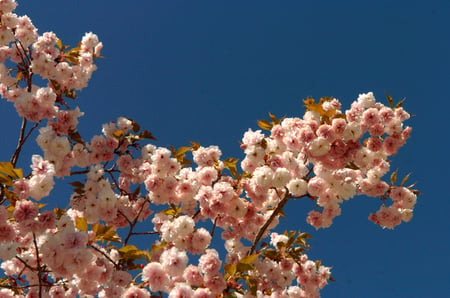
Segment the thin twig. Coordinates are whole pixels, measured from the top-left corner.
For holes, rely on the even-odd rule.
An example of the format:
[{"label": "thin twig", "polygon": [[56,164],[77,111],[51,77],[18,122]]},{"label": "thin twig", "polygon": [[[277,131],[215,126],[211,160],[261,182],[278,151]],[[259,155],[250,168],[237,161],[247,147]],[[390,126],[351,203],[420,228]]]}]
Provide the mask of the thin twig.
[{"label": "thin twig", "polygon": [[287,191],[285,195],[283,198],[278,204],[276,208],[273,212],[270,217],[261,228],[256,236],[248,255],[252,255],[255,250],[258,243],[270,224],[272,223],[274,219],[281,211],[289,199],[290,197],[288,192]]},{"label": "thin twig", "polygon": [[119,265],[114,262],[106,253],[99,249],[95,246],[94,245],[90,245],[91,247],[92,248],[103,255],[106,258],[117,268],[119,268]]},{"label": "thin twig", "polygon": [[16,150],[12,156],[10,161],[14,168],[16,164],[19,156],[22,149],[23,145],[31,134],[34,129],[38,126],[40,122],[36,122],[33,127],[29,130],[27,134],[25,136],[25,130],[27,122],[26,118],[23,118],[20,134]]},{"label": "thin twig", "polygon": [[37,274],[39,282],[39,298],[42,298],[42,285],[41,268],[39,254],[38,246],[37,243],[35,234],[33,232],[33,240],[36,252],[37,268]]}]

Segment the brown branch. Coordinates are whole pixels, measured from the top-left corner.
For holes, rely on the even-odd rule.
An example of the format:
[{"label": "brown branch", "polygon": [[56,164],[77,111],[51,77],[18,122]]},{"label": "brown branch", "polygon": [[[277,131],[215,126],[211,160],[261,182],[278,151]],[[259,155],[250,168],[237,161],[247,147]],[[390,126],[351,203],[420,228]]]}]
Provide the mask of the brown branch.
[{"label": "brown branch", "polygon": [[121,212],[120,214],[124,216],[130,224],[130,229],[126,238],[124,242],[124,245],[128,245],[127,244],[130,238],[134,233],[133,230],[137,223],[140,215],[142,212],[147,202],[150,203],[148,200],[145,200],[142,205],[138,213],[134,219],[133,222],[129,221],[125,215]]},{"label": "brown branch", "polygon": [[216,216],[214,220],[214,222],[211,233],[211,238],[213,238],[215,231],[216,225],[218,218],[218,216]]},{"label": "brown branch", "polygon": [[37,274],[39,282],[39,298],[42,298],[42,279],[41,275],[42,275],[40,262],[39,253],[38,247],[35,234],[33,232],[33,242],[35,247],[37,264]]},{"label": "brown branch", "polygon": [[27,134],[25,136],[25,132],[27,121],[25,117],[24,117],[22,121],[22,122],[19,139],[18,142],[16,149],[12,156],[10,161],[14,168],[16,164],[19,156],[22,149],[23,145],[31,134],[34,129],[38,126],[40,122],[36,122],[33,127],[29,130]]},{"label": "brown branch", "polygon": [[95,250],[100,253],[107,259],[117,268],[119,268],[119,265],[114,262],[107,254],[99,249],[95,246],[93,245],[91,245],[89,246]]},{"label": "brown branch", "polygon": [[248,255],[252,255],[255,250],[258,243],[261,239],[263,234],[264,234],[268,227],[273,221],[278,214],[280,213],[290,197],[289,192],[286,192],[285,196],[282,199],[278,204],[276,208],[273,212],[270,217],[261,228],[256,236],[251,248],[248,253]]}]

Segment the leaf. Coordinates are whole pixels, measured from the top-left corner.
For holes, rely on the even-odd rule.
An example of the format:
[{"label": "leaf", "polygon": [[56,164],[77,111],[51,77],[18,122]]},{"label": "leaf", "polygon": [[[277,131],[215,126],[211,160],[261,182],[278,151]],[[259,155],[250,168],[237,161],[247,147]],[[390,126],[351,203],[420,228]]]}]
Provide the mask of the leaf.
[{"label": "leaf", "polygon": [[400,186],[403,186],[407,181],[412,173],[408,173],[402,180],[400,184]]},{"label": "leaf", "polygon": [[398,108],[402,107],[403,103],[404,102],[406,98],[404,98],[396,104],[394,108]]},{"label": "leaf", "polygon": [[15,204],[18,199],[17,195],[13,192],[9,190],[6,188],[3,189],[4,194],[6,197],[11,206],[15,206]]},{"label": "leaf", "polygon": [[167,245],[169,244],[164,241],[160,242],[162,243],[156,244],[152,244],[151,247],[151,252],[154,253],[159,251],[163,249],[167,246],[169,246]]},{"label": "leaf", "polygon": [[142,139],[149,139],[157,141],[156,140],[156,139],[152,134],[152,133],[146,130],[142,131],[139,135],[139,138]]},{"label": "leaf", "polygon": [[261,128],[265,130],[266,130],[270,131],[272,127],[272,125],[266,120],[259,120],[258,122],[257,120],[257,125]]},{"label": "leaf", "polygon": [[129,118],[127,119],[130,120],[132,123],[132,129],[134,133],[135,131],[135,133],[139,132],[140,129],[140,125],[135,121]]},{"label": "leaf", "polygon": [[122,136],[123,136],[124,133],[123,130],[119,130],[121,129],[114,131],[113,134],[114,137],[119,138]]},{"label": "leaf", "polygon": [[63,209],[61,209],[57,207],[53,209],[54,214],[55,212],[56,218],[58,220],[67,212]]},{"label": "leaf", "polygon": [[181,208],[177,206],[173,206],[173,207],[163,210],[158,213],[163,214],[175,217],[181,213]]},{"label": "leaf", "polygon": [[136,246],[132,245],[126,245],[118,250],[121,258],[122,259],[126,261],[133,261],[142,258],[146,258],[144,259],[149,260],[151,259],[150,252],[146,251],[139,250]]},{"label": "leaf", "polygon": [[275,115],[274,115],[269,112],[269,116],[273,123],[277,123],[277,119]]},{"label": "leaf", "polygon": [[79,143],[83,145],[85,145],[85,143],[82,138],[79,132],[77,131],[73,132],[70,132],[69,135],[70,139],[77,143]]},{"label": "leaf", "polygon": [[102,224],[97,223],[93,225],[92,224],[92,229],[95,233],[96,234],[95,241],[109,241],[114,242],[121,243],[121,238],[120,238],[115,230],[114,226],[106,226]]},{"label": "leaf", "polygon": [[389,106],[392,107],[394,103],[393,104],[393,100],[392,96],[387,93],[386,92],[386,96],[388,101]]},{"label": "leaf", "polygon": [[177,149],[176,149],[172,146],[170,146],[171,151],[174,158],[177,159],[178,162],[183,165],[187,164],[191,164],[191,162],[187,159],[185,157],[185,153],[189,151],[191,151],[191,147],[184,146]]},{"label": "leaf", "polygon": [[8,186],[8,187],[13,185],[12,180],[12,179],[4,174],[0,173],[0,183],[4,184],[4,185]]},{"label": "leaf", "polygon": [[73,89],[65,89],[64,91],[64,95],[69,98],[71,99],[75,99],[77,97],[77,93],[76,93],[75,89],[71,88]]},{"label": "leaf", "polygon": [[73,181],[75,182],[70,182],[69,184],[77,188],[82,187],[84,187],[84,184],[82,182],[78,181]]},{"label": "leaf", "polygon": [[190,142],[191,144],[192,151],[196,151],[197,150],[201,147],[200,143],[190,141],[192,142]]},{"label": "leaf", "polygon": [[256,296],[257,292],[257,284],[256,280],[248,276],[246,276],[245,279],[246,284],[250,293],[254,296]]},{"label": "leaf", "polygon": [[57,39],[56,44],[59,50],[62,50],[63,46],[61,39]]},{"label": "leaf", "polygon": [[235,274],[237,268],[237,264],[233,263],[235,264],[225,264],[224,267],[224,271],[225,273],[224,278],[227,279]]},{"label": "leaf", "polygon": [[228,169],[233,176],[236,176],[237,172],[237,168],[236,163],[237,165],[238,159],[236,158],[231,158],[231,157],[224,160],[224,167]]},{"label": "leaf", "polygon": [[18,172],[16,172],[20,170],[20,176],[21,174],[21,170],[19,169],[15,169],[11,162],[0,162],[0,172],[1,172],[13,178],[21,178],[23,177],[19,177]]},{"label": "leaf", "polygon": [[88,229],[88,224],[86,218],[82,217],[78,217],[80,218],[76,218],[75,223],[76,228],[80,231],[87,231]]},{"label": "leaf", "polygon": [[258,258],[259,254],[252,254],[254,255],[250,255],[246,256],[239,261],[240,262],[238,263],[249,264],[253,263],[254,260]]},{"label": "leaf", "polygon": [[324,112],[322,105],[323,104],[317,103],[316,104],[314,98],[310,97],[306,98],[308,99],[303,100],[303,102],[307,110],[319,113],[320,114]]},{"label": "leaf", "polygon": [[397,179],[397,175],[398,169],[397,169],[391,174],[390,179],[392,185],[395,184],[395,183]]},{"label": "leaf", "polygon": [[281,259],[280,258],[278,251],[274,249],[267,249],[262,252],[263,257],[276,261]]},{"label": "leaf", "polygon": [[249,271],[253,269],[253,266],[249,264],[241,263],[239,262],[237,265],[236,270],[237,268],[237,272],[239,272],[243,273]]}]

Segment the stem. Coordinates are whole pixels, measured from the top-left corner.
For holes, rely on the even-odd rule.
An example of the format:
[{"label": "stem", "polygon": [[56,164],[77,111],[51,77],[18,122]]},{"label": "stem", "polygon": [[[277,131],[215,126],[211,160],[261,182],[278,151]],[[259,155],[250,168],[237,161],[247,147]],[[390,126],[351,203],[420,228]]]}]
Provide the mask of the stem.
[{"label": "stem", "polygon": [[158,234],[158,232],[154,231],[150,232],[133,232],[130,234],[135,235],[151,235]]},{"label": "stem", "polygon": [[33,131],[39,124],[39,122],[36,122],[33,127],[29,130],[27,134],[25,136],[25,130],[27,123],[27,122],[26,118],[23,118],[22,123],[20,134],[17,146],[15,151],[12,156],[10,161],[14,168],[16,164],[21,151],[24,144]]},{"label": "stem", "polygon": [[211,238],[213,238],[215,231],[217,221],[218,217],[219,216],[215,217],[213,227],[211,233]]},{"label": "stem", "polygon": [[124,216],[129,223],[130,225],[130,229],[128,234],[124,242],[124,245],[128,245],[127,244],[130,238],[134,234],[133,230],[138,221],[139,217],[143,210],[148,200],[145,200],[142,205],[138,213],[134,219],[133,222],[129,221],[129,219],[121,212],[119,213],[123,216]]},{"label": "stem", "polygon": [[90,245],[93,249],[100,253],[107,259],[116,267],[114,268],[119,268],[119,265],[114,262],[107,254],[99,249],[94,245]]},{"label": "stem", "polygon": [[276,208],[273,212],[270,217],[261,228],[256,236],[248,255],[252,255],[255,250],[258,243],[267,229],[268,227],[273,221],[283,208],[289,199],[290,197],[288,192],[287,191],[285,195],[283,198],[278,204]]},{"label": "stem", "polygon": [[41,272],[41,268],[39,256],[39,252],[38,248],[35,234],[33,232],[33,240],[36,252],[37,268],[37,272],[39,283],[39,298],[42,298],[42,283]]}]

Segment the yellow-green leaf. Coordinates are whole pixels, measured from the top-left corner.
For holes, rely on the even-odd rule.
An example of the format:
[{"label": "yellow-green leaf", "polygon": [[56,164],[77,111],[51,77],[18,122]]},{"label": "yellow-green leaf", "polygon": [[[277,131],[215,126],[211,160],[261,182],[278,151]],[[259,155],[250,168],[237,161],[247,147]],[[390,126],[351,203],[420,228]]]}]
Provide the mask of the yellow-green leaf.
[{"label": "yellow-green leaf", "polygon": [[237,265],[237,272],[243,273],[249,271],[253,269],[253,266],[249,264],[241,263],[239,262]]},{"label": "yellow-green leaf", "polygon": [[181,213],[181,208],[177,206],[172,206],[174,207],[160,211],[159,213],[175,217]]},{"label": "yellow-green leaf", "polygon": [[128,261],[133,261],[137,259],[139,259],[143,257],[147,260],[151,260],[150,252],[146,251],[139,250],[136,246],[132,245],[126,245],[118,250],[120,255],[121,259]]},{"label": "yellow-green leaf", "polygon": [[7,186],[12,186],[12,179],[4,174],[0,173],[0,183],[1,183]]},{"label": "yellow-green leaf", "polygon": [[[11,162],[0,162],[0,172],[1,172],[13,178],[21,178],[16,171],[20,169],[15,169]],[[21,174],[21,169],[20,172]]]},{"label": "yellow-green leaf", "polygon": [[82,217],[76,218],[76,222],[75,220],[76,225],[75,225],[78,230],[83,231],[87,231],[88,229],[88,224],[86,218]]},{"label": "yellow-green leaf", "polygon": [[57,40],[56,44],[59,50],[62,50],[63,45],[61,39],[57,39]]},{"label": "yellow-green leaf", "polygon": [[239,262],[245,264],[251,264],[254,260],[258,258],[259,254],[252,254],[254,255],[249,255],[242,258]]},{"label": "yellow-green leaf", "polygon": [[236,163],[237,165],[238,159],[236,158],[231,158],[231,157],[224,160],[224,167],[228,169],[233,176],[236,176],[237,172],[237,168]]},{"label": "yellow-green leaf", "polygon": [[97,223],[93,225],[92,224],[92,229],[95,233],[96,235],[95,240],[98,241],[109,241],[121,243],[121,239],[115,230],[114,226],[106,226],[102,224]]},{"label": "yellow-green leaf", "polygon": [[224,270],[225,274],[224,278],[227,279],[235,274],[237,268],[237,264],[233,263],[235,264],[228,264],[224,265]]}]

